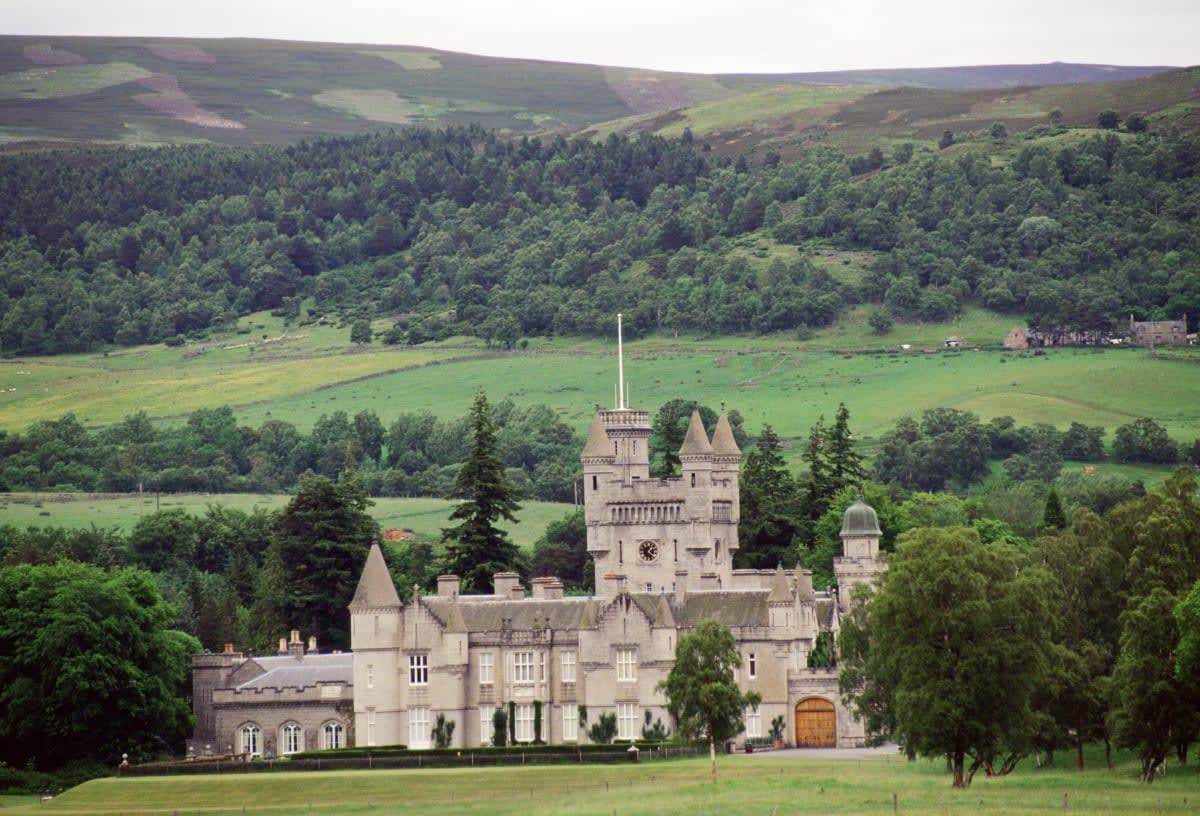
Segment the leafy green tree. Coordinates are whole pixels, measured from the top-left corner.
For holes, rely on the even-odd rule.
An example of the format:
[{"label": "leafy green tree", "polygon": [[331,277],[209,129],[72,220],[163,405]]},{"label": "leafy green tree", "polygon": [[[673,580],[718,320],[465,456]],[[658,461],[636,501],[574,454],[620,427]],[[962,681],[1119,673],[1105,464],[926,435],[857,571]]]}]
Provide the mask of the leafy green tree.
[{"label": "leafy green tree", "polygon": [[1009,135],[1006,127],[1003,122],[994,122],[991,127],[989,133],[991,138],[996,141],[1005,141]]},{"label": "leafy green tree", "polygon": [[953,145],[955,142],[954,134],[951,130],[945,129],[940,137],[938,145],[939,149],[945,149]]},{"label": "leafy green tree", "polygon": [[363,319],[354,322],[351,327],[350,339],[352,343],[359,345],[368,345],[372,342],[373,336],[373,331],[369,320]]},{"label": "leafy green tree", "polygon": [[1128,424],[1118,427],[1115,432],[1114,452],[1118,460],[1124,462],[1144,462],[1174,464],[1178,459],[1178,450],[1167,434],[1166,430],[1152,419],[1141,417]]},{"label": "leafy green tree", "polygon": [[520,508],[499,456],[496,441],[497,429],[485,393],[480,389],[476,394],[470,414],[470,440],[466,454],[448,498],[461,500],[449,517],[459,524],[441,530],[446,549],[443,572],[459,575],[467,591],[481,593],[490,591],[493,574],[502,571],[524,571],[520,551],[509,539],[506,532],[495,526],[500,519],[516,522],[515,514]]},{"label": "leafy green tree", "polygon": [[742,659],[733,635],[727,627],[711,618],[701,622],[688,634],[680,638],[676,649],[675,662],[667,678],[659,683],[658,689],[666,695],[668,709],[676,723],[676,732],[686,738],[695,739],[703,735],[709,743],[711,779],[716,780],[716,744],[734,736],[744,730],[744,712],[747,707],[757,707],[762,697],[755,691],[741,693],[734,679],[734,672]]},{"label": "leafy green tree", "polygon": [[1144,114],[1137,112],[1133,112],[1125,120],[1124,125],[1126,130],[1132,133],[1140,133],[1146,131],[1148,127],[1148,123]]},{"label": "leafy green tree", "polygon": [[193,563],[199,541],[197,520],[181,508],[171,508],[143,516],[138,520],[130,534],[128,543],[136,565],[154,572],[161,572],[186,569]]},{"label": "leafy green tree", "polygon": [[[890,736],[911,752],[950,759],[956,788],[969,785],[977,769],[987,766],[992,773],[1007,773],[1028,749],[1034,724],[1030,701],[1046,670],[1051,579],[1044,569],[1033,565],[1015,548],[998,542],[984,547],[973,530],[918,528],[902,536],[867,610],[861,629],[868,641],[852,650],[859,660],[846,677],[847,697],[874,730],[873,737]],[[890,706],[890,711],[880,713],[879,704]]]},{"label": "leafy green tree", "polygon": [[306,475],[302,478],[297,493],[279,513],[273,527],[273,543],[284,573],[285,586],[279,604],[290,627],[304,627],[334,648],[349,648],[348,607],[371,542],[378,537],[378,526],[366,511],[372,503],[353,474],[347,472],[337,483],[323,476]]},{"label": "leafy green tree", "polygon": [[868,319],[868,324],[876,335],[886,335],[894,328],[894,322],[890,314],[884,309],[880,308],[873,311]]},{"label": "leafy green tree", "polygon": [[0,567],[0,698],[0,759],[17,768],[35,764],[51,770],[76,759],[91,759],[112,764],[125,752],[135,759],[147,759],[180,745],[192,726],[186,695],[190,682],[190,656],[200,648],[194,639],[172,628],[176,612],[163,601],[150,574],[134,569],[105,570],[65,560],[53,565]]},{"label": "leafy green tree", "polygon": [[1114,109],[1105,109],[1098,114],[1097,119],[1098,128],[1112,130],[1117,128],[1120,122],[1119,114]]}]

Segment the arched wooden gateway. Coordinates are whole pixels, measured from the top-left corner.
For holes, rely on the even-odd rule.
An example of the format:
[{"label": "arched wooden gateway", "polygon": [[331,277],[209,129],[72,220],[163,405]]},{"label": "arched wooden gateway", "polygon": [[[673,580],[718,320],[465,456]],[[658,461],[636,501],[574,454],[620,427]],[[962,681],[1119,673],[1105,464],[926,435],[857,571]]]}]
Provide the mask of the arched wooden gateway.
[{"label": "arched wooden gateway", "polygon": [[834,704],[827,700],[819,698],[806,698],[797,704],[795,710],[795,723],[796,743],[797,747],[837,747],[836,721],[836,714]]}]

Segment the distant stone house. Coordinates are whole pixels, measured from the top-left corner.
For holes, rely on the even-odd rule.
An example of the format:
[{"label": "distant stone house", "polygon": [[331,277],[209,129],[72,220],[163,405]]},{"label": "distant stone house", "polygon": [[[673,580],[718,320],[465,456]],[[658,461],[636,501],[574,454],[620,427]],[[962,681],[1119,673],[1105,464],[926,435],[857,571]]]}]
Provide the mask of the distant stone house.
[{"label": "distant stone house", "polygon": [[1168,345],[1183,345],[1188,342],[1187,323],[1186,313],[1181,319],[1161,321],[1135,321],[1131,314],[1129,323],[1131,340],[1134,344],[1145,346]]},{"label": "distant stone house", "polygon": [[307,750],[346,747],[353,744],[353,656],[348,653],[317,654],[315,639],[310,639],[307,652],[297,630],[292,631],[290,640],[281,639],[279,655],[250,657],[234,651],[231,644],[222,653],[193,656],[193,691],[194,733],[187,746],[189,756],[240,755],[250,758],[281,756]]},{"label": "distant stone house", "polygon": [[962,344],[961,338],[954,336],[949,336],[944,341],[943,348],[960,348]]},{"label": "distant stone house", "polygon": [[1015,350],[1027,349],[1030,345],[1030,333],[1028,329],[1024,327],[1013,327],[1005,337],[1003,342],[1004,348]]}]

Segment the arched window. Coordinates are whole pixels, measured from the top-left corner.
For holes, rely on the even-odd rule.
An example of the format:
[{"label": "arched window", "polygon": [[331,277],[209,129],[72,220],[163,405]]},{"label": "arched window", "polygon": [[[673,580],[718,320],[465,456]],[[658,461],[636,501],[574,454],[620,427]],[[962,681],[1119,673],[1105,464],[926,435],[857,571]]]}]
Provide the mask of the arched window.
[{"label": "arched window", "polygon": [[292,722],[284,725],[280,731],[280,739],[281,753],[285,755],[301,752],[304,748],[303,729],[299,724]]},{"label": "arched window", "polygon": [[322,729],[322,747],[325,749],[337,749],[343,747],[343,726],[337,722],[327,722]]},{"label": "arched window", "polygon": [[261,729],[255,724],[249,723],[242,726],[239,730],[240,753],[252,756],[261,756]]}]

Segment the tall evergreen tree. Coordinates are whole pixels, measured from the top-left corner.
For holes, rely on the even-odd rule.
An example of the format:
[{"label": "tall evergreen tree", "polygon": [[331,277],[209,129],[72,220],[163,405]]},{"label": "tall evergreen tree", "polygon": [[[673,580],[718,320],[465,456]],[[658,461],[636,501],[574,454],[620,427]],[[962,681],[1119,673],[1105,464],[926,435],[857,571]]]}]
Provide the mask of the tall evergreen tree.
[{"label": "tall evergreen tree", "polygon": [[847,486],[860,483],[866,476],[862,456],[855,450],[853,436],[849,428],[849,411],[844,403],[839,403],[834,425],[829,429],[826,439],[826,448],[831,494]]},{"label": "tall evergreen tree", "polygon": [[1064,530],[1067,526],[1066,516],[1057,492],[1052,486],[1048,492],[1046,499],[1042,522],[1043,530]]},{"label": "tall evergreen tree", "polygon": [[799,531],[797,492],[795,481],[788,472],[782,456],[780,439],[770,425],[764,425],[755,447],[747,453],[740,481],[740,507],[739,538],[740,548],[735,556],[735,566],[739,568],[771,568],[781,563],[793,564],[792,540]]},{"label": "tall evergreen tree", "polygon": [[304,627],[334,648],[349,648],[348,607],[371,542],[378,535],[378,526],[365,510],[372,503],[353,472],[346,472],[337,483],[323,476],[304,476],[295,497],[280,511],[274,526],[275,539],[286,577],[283,605],[290,627]]},{"label": "tall evergreen tree", "polygon": [[471,441],[449,498],[462,500],[449,517],[459,524],[441,530],[446,549],[443,571],[459,575],[467,592],[485,593],[491,591],[492,576],[499,571],[522,571],[523,563],[518,548],[496,524],[502,518],[515,523],[515,512],[520,509],[514,489],[507,478],[497,445],[497,428],[485,393],[478,390],[470,414]]},{"label": "tall evergreen tree", "polygon": [[804,516],[810,520],[816,520],[823,514],[834,491],[830,477],[828,457],[826,450],[828,432],[824,425],[824,418],[822,414],[811,428],[808,441],[802,457],[809,469],[804,485]]}]

